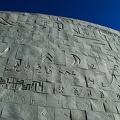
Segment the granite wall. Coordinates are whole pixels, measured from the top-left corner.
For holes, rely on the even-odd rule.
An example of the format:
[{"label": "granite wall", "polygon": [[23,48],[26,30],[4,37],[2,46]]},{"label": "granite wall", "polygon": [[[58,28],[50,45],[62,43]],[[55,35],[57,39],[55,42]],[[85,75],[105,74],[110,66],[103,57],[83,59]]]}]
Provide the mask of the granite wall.
[{"label": "granite wall", "polygon": [[67,18],[48,15],[24,13],[4,12],[0,12],[0,120],[120,120],[120,52],[120,32],[98,25],[78,20]]}]

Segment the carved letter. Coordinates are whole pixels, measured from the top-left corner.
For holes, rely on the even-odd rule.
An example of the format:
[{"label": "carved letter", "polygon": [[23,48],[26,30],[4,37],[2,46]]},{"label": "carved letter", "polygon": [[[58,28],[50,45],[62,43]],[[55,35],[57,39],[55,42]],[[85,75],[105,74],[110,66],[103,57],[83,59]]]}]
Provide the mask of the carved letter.
[{"label": "carved letter", "polygon": [[73,54],[70,55],[73,55],[74,61],[72,64],[72,65],[76,64],[80,64],[81,60],[80,59],[77,55]]},{"label": "carved letter", "polygon": [[52,58],[54,58],[48,53],[46,54],[45,54],[42,60],[45,61],[43,60],[47,59],[51,62],[52,62]]},{"label": "carved letter", "polygon": [[58,21],[59,22],[55,22],[54,27],[58,29],[59,32],[62,28],[63,30],[63,24],[62,23]]}]

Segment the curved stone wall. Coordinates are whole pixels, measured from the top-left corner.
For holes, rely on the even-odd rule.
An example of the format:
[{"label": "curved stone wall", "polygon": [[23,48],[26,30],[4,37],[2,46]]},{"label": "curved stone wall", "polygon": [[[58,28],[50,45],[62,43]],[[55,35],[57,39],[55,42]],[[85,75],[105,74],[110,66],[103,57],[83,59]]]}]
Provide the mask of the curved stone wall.
[{"label": "curved stone wall", "polygon": [[0,12],[0,114],[0,120],[120,120],[120,52],[120,32],[98,25],[78,20],[67,18],[48,15],[36,14],[23,13],[5,12]]}]

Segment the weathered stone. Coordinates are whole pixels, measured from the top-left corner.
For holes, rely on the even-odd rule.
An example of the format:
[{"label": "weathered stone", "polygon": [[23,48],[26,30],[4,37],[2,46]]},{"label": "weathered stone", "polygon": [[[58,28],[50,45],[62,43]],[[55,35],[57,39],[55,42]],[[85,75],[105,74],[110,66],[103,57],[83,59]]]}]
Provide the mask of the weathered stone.
[{"label": "weathered stone", "polygon": [[73,110],[71,110],[71,116],[73,117],[70,117],[74,120],[86,120],[86,115],[85,111]]},{"label": "weathered stone", "polygon": [[63,17],[59,17],[55,16],[31,13],[2,12],[0,12],[0,115],[1,113],[0,120],[120,120],[119,112],[120,113],[120,69],[120,32],[113,30],[109,28],[87,22]]},{"label": "weathered stone", "polygon": [[64,119],[69,120],[70,120],[70,111],[71,110],[67,109],[56,108],[55,111],[55,120],[62,120],[60,119],[66,120]]}]

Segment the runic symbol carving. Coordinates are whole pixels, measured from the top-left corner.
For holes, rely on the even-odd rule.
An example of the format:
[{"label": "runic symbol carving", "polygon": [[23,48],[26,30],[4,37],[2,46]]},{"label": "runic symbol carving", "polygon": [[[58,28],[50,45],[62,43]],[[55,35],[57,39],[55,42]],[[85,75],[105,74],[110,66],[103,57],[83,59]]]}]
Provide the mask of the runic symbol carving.
[{"label": "runic symbol carving", "polygon": [[70,54],[73,56],[74,60],[74,63],[73,61],[72,65],[76,64],[80,64],[81,60],[80,59],[77,55],[73,54]]},{"label": "runic symbol carving", "polygon": [[81,32],[79,28],[77,30],[73,29],[75,33],[72,34],[72,35],[77,37],[81,37],[81,33],[82,35],[83,33],[82,29]]},{"label": "runic symbol carving", "polygon": [[6,54],[10,49],[11,48],[6,48],[3,53],[0,53],[0,56]]},{"label": "runic symbol carving", "polygon": [[48,59],[51,63],[52,61],[52,57],[53,59],[52,55],[51,55],[48,53],[44,55],[42,60],[45,61],[43,60]]}]

